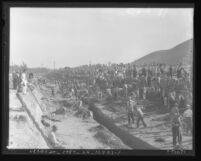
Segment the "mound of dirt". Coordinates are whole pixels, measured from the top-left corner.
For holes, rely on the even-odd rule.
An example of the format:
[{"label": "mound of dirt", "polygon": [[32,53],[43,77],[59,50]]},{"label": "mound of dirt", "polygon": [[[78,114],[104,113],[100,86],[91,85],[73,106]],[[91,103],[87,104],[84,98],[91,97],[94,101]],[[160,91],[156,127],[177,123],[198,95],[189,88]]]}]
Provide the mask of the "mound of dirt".
[{"label": "mound of dirt", "polygon": [[67,107],[71,107],[73,104],[74,103],[69,103],[69,101],[65,100],[62,101],[63,106]]},{"label": "mound of dirt", "polygon": [[75,116],[86,119],[86,118],[90,118],[91,117],[90,112],[88,109],[84,108],[79,108],[75,114]]},{"label": "mound of dirt", "polygon": [[26,122],[27,121],[27,117],[23,115],[16,115],[13,120],[21,122]]},{"label": "mound of dirt", "polygon": [[103,130],[105,128],[101,125],[97,125],[99,126],[95,127],[97,130]]},{"label": "mound of dirt", "polygon": [[165,142],[165,139],[163,138],[156,138],[155,141],[158,142]]}]

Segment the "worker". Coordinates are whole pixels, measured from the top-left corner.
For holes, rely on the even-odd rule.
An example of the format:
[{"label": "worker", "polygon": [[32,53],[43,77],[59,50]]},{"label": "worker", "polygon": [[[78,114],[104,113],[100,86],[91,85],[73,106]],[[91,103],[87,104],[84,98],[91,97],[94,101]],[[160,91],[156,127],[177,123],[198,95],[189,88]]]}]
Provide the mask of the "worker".
[{"label": "worker", "polygon": [[172,120],[172,130],[173,144],[173,148],[177,148],[177,144],[178,142],[180,149],[182,145],[182,137],[181,128],[182,124],[181,119],[181,115],[177,112],[175,110],[174,118]]},{"label": "worker", "polygon": [[145,108],[142,106],[137,105],[135,106],[135,110],[137,117],[137,128],[139,128],[139,125],[140,121],[143,123],[144,127],[148,127],[147,126],[144,120],[144,114],[142,110],[143,109]]},{"label": "worker", "polygon": [[188,134],[190,131],[192,135],[192,110],[190,105],[188,104],[187,103],[187,108],[184,112],[183,114],[184,124],[184,128],[187,134]]},{"label": "worker", "polygon": [[56,96],[55,95],[54,87],[51,88],[52,97]]},{"label": "worker", "polygon": [[173,121],[173,120],[178,113],[179,113],[178,104],[176,103],[175,102],[170,112],[170,120]]},{"label": "worker", "polygon": [[57,130],[57,127],[54,125],[53,125],[51,130],[48,135],[48,138],[51,146],[55,149],[64,149],[64,147],[62,145],[61,141],[60,141],[57,139],[55,134]]},{"label": "worker", "polygon": [[132,98],[130,95],[127,105],[127,109],[128,121],[128,125],[131,126],[131,120],[134,125],[134,106],[136,105],[136,101],[132,99]]},{"label": "worker", "polygon": [[27,80],[26,75],[26,71],[25,68],[21,74],[21,80],[22,90],[23,94],[26,94],[27,90]]}]

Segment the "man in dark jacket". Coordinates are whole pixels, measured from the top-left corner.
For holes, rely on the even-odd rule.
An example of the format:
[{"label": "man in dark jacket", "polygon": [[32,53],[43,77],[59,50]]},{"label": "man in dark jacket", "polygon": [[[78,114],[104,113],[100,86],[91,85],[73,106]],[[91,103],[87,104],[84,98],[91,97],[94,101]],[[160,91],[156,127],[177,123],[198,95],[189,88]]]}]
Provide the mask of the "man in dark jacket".
[{"label": "man in dark jacket", "polygon": [[169,109],[170,111],[175,104],[176,102],[175,94],[172,93],[174,92],[170,93],[168,101]]},{"label": "man in dark jacket", "polygon": [[182,146],[182,140],[181,125],[182,127],[181,117],[179,113],[176,113],[172,121],[172,130],[173,144],[174,149],[177,145],[178,142],[180,147]]},{"label": "man in dark jacket", "polygon": [[137,70],[135,64],[133,67],[133,77],[136,78],[137,74]]},{"label": "man in dark jacket", "polygon": [[183,109],[186,108],[186,101],[183,95],[180,94],[179,97],[179,109]]},{"label": "man in dark jacket", "polygon": [[13,85],[13,89],[16,90],[17,89],[18,77],[16,73],[13,73],[12,75]]},{"label": "man in dark jacket", "polygon": [[147,83],[148,87],[151,87],[151,76],[149,74],[147,78]]},{"label": "man in dark jacket", "polygon": [[142,71],[142,75],[146,77],[146,69],[143,67]]},{"label": "man in dark jacket", "polygon": [[173,70],[171,65],[169,68],[169,75],[172,79],[173,74]]}]

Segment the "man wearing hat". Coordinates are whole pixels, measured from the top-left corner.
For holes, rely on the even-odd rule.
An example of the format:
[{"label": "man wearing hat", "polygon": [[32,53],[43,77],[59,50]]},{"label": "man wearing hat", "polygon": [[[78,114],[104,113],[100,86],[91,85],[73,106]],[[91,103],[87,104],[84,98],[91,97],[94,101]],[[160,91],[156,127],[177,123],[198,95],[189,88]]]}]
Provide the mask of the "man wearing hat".
[{"label": "man wearing hat", "polygon": [[190,131],[192,135],[192,112],[191,105],[187,104],[187,108],[184,112],[183,114],[184,122],[184,130],[185,128],[187,135]]},{"label": "man wearing hat", "polygon": [[181,119],[181,115],[178,113],[177,113],[174,118],[172,122],[172,129],[173,143],[173,147],[176,147],[177,146],[177,142],[181,148],[182,144],[182,137],[181,128],[182,124]]},{"label": "man wearing hat", "polygon": [[178,109],[177,104],[175,104],[171,111],[172,115],[171,119],[172,123],[172,129],[173,145],[174,149],[177,145],[177,141],[178,142],[180,147],[182,144],[182,137],[181,128],[182,124],[181,120],[181,116]]}]

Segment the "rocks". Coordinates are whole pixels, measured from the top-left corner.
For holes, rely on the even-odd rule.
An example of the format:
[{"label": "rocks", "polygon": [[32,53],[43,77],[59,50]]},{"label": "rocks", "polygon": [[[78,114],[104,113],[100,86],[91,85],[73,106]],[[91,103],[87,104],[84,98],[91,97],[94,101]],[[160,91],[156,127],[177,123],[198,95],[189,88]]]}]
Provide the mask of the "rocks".
[{"label": "rocks", "polygon": [[72,105],[73,104],[68,102],[70,101],[64,100],[62,102],[63,106],[67,107],[71,107]]},{"label": "rocks", "polygon": [[48,102],[48,98],[46,97],[41,97],[41,100],[47,100]]},{"label": "rocks", "polygon": [[21,114],[18,114],[14,116],[13,120],[24,122],[28,121],[27,120],[26,116]]},{"label": "rocks", "polygon": [[79,108],[77,112],[76,111],[75,116],[85,119],[88,119],[93,117],[93,116],[92,112],[87,109],[83,108]]},{"label": "rocks", "polygon": [[155,141],[158,142],[165,142],[165,139],[163,138],[156,138]]}]

